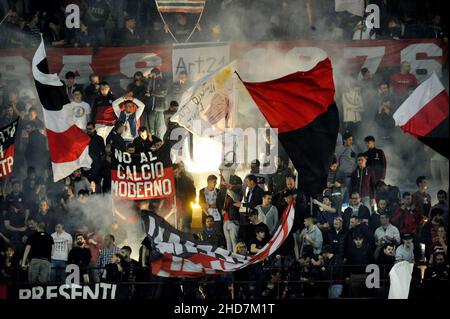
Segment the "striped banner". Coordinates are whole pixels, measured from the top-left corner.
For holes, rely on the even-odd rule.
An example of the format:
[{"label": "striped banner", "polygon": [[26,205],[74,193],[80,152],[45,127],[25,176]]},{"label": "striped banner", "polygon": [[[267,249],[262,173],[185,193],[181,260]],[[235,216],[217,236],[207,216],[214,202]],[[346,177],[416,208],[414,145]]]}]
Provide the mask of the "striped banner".
[{"label": "striped banner", "polygon": [[155,0],[159,11],[162,13],[202,13],[205,6],[206,0]]},{"label": "striped banner", "polygon": [[149,217],[149,226],[148,235],[153,245],[153,253],[158,253],[160,257],[151,261],[152,269],[152,274],[163,277],[176,277],[180,278],[191,277],[198,277],[208,275],[217,275],[238,270],[259,262],[263,261],[275,252],[282,244],[288,236],[292,228],[295,214],[294,202],[287,207],[283,213],[282,221],[273,236],[265,246],[255,256],[245,256],[220,248],[194,240],[191,234],[178,231],[174,228],[162,218],[152,213]]}]

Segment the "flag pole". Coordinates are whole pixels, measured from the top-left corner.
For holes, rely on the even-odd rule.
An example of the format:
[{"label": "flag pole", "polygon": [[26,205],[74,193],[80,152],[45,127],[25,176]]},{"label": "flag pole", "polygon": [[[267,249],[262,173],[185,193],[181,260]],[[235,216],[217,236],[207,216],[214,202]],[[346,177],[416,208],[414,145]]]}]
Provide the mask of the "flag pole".
[{"label": "flag pole", "polygon": [[[204,9],[206,5],[206,0],[205,2],[205,6],[204,4],[203,9],[199,16],[199,18],[197,20],[196,24],[194,28],[191,32],[187,39],[185,41],[186,44],[190,39],[195,31],[195,30],[201,19],[204,11]],[[200,29],[199,30],[200,32]]]},{"label": "flag pole", "polygon": [[157,10],[165,26],[167,25],[167,29],[170,34],[174,40],[178,43],[179,42],[173,34],[172,31],[171,31],[169,26],[166,22],[161,12],[160,11],[159,4],[158,6],[158,2],[159,1],[155,0],[155,5],[156,3]]}]

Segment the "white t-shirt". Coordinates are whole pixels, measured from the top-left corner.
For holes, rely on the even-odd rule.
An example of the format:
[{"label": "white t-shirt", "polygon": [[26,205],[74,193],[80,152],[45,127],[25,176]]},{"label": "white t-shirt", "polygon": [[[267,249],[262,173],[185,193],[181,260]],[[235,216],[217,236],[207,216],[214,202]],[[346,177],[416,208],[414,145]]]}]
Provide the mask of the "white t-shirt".
[{"label": "white t-shirt", "polygon": [[67,110],[69,113],[69,118],[74,120],[75,125],[77,125],[81,130],[85,131],[86,130],[86,126],[91,113],[91,108],[89,104],[85,102],[82,102],[78,103],[73,101],[67,105]]},{"label": "white t-shirt", "polygon": [[68,257],[69,250],[69,246],[72,246],[73,241],[72,237],[69,233],[65,232],[58,236],[59,235],[55,232],[51,235],[54,241],[54,252],[52,256],[52,259],[57,260],[67,261]]}]

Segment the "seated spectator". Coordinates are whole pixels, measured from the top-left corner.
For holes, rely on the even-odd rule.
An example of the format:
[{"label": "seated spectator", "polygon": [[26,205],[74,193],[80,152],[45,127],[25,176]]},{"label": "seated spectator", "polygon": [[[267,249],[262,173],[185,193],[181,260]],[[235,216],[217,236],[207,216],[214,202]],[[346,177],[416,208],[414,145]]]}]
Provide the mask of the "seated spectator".
[{"label": "seated spectator", "polygon": [[83,234],[76,234],[75,239],[75,244],[68,254],[68,259],[67,264],[74,264],[78,266],[80,270],[81,279],[80,277],[80,283],[88,284],[90,282],[89,277],[89,266],[91,259],[91,252],[86,242]]},{"label": "seated spectator", "polygon": [[279,214],[277,208],[271,204],[272,200],[272,192],[265,192],[262,200],[262,204],[255,207],[258,212],[258,219],[265,224],[266,224],[269,229],[269,233],[270,237],[273,235],[277,228],[279,220]]},{"label": "seated spectator", "polygon": [[205,221],[205,226],[203,231],[197,235],[199,239],[200,240],[205,243],[211,245],[215,247],[220,247],[225,248],[226,244],[225,239],[223,234],[218,228],[214,227],[214,220],[213,216],[209,215],[207,215]]},{"label": "seated spectator", "polygon": [[[54,242],[52,236],[45,231],[46,227],[45,222],[40,221],[37,226],[37,232],[30,236],[27,241],[21,265],[25,269],[29,266],[28,275],[28,279],[31,284],[46,284],[50,277],[51,265],[51,255],[54,248]],[[28,263],[28,258],[31,261]]]},{"label": "seated spectator", "polygon": [[410,263],[414,263],[414,247],[413,240],[414,236],[411,234],[402,234],[402,244],[396,248],[396,261],[407,261]]}]

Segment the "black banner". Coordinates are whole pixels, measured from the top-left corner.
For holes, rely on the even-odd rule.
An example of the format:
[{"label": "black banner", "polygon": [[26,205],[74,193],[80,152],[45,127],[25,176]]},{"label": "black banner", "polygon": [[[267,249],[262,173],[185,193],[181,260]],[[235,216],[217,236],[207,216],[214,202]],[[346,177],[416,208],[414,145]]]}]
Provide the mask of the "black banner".
[{"label": "black banner", "polygon": [[0,129],[0,179],[5,178],[12,174],[13,170],[14,158],[14,144],[19,118],[8,125]]}]

